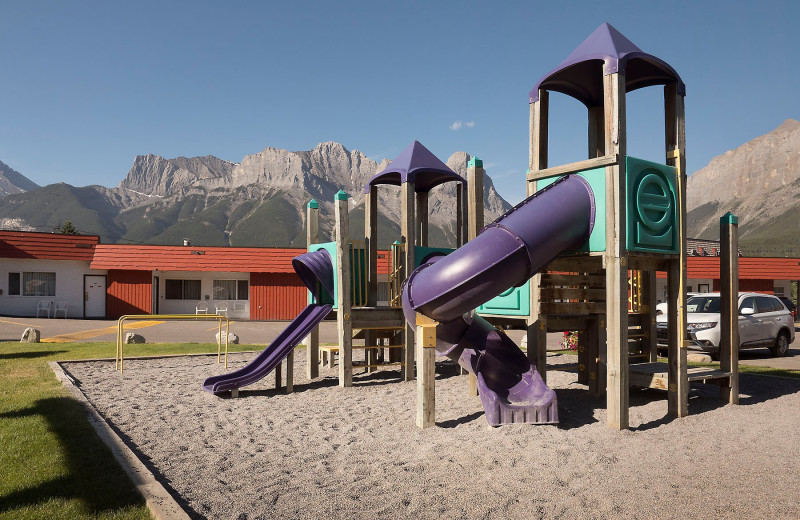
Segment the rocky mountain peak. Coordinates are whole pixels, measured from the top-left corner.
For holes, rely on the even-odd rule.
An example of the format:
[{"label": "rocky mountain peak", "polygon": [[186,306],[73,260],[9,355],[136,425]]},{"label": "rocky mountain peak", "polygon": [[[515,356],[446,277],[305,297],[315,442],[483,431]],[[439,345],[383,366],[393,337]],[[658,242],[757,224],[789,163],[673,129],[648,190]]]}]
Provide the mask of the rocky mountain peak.
[{"label": "rocky mountain peak", "polygon": [[12,194],[21,193],[35,189],[39,187],[38,185],[6,164],[0,161],[0,197],[4,197]]}]

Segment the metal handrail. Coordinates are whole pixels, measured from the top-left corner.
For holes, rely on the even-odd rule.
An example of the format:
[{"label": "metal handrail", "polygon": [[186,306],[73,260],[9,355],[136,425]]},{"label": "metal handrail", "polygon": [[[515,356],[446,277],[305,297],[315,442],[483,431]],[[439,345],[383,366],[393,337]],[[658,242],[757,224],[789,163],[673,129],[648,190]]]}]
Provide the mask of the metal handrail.
[{"label": "metal handrail", "polygon": [[230,321],[226,316],[211,314],[168,314],[166,315],[124,315],[118,319],[116,347],[115,370],[119,370],[122,374],[124,371],[124,342],[123,338],[125,321],[132,320],[144,321],[147,320],[173,320],[178,321],[201,320],[218,320],[218,363],[221,363],[222,337],[222,324],[224,320],[226,325],[225,344],[225,368],[229,367],[227,363],[229,340],[228,342]]}]

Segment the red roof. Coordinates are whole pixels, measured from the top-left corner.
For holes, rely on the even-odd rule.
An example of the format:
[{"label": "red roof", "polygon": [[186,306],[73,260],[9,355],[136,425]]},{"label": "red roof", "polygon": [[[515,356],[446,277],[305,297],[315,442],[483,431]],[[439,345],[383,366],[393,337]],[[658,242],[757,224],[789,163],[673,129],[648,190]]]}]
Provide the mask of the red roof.
[{"label": "red roof", "polygon": [[294,273],[290,259],[306,252],[306,249],[293,248],[289,249],[273,248],[219,247],[133,245],[98,245],[90,268],[95,269],[187,271],[251,272]]},{"label": "red roof", "polygon": [[68,235],[36,232],[18,231],[6,231],[0,230],[0,258],[15,258],[92,261],[95,249],[99,242],[99,237],[95,235]]},{"label": "red roof", "polygon": [[[800,280],[800,258],[767,258],[739,257],[739,279]],[[687,279],[719,279],[720,257],[687,257]],[[666,277],[666,273],[659,272],[657,277],[662,278]]]}]

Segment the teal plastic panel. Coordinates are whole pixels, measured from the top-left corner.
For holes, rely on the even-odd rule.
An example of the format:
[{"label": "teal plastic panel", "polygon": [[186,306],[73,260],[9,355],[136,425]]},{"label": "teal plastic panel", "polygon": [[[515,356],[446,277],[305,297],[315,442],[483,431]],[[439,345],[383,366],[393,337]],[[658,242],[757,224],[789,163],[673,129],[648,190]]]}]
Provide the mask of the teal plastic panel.
[{"label": "teal plastic panel", "polygon": [[484,304],[477,308],[477,312],[482,315],[528,316],[530,312],[530,281],[527,281],[523,286],[511,288]]},{"label": "teal plastic panel", "polygon": [[[606,245],[606,220],[605,222],[606,207],[605,168],[601,167],[576,173],[588,182],[594,193],[595,205],[596,209],[594,226],[588,241],[575,251],[579,252],[600,252],[605,251]],[[541,189],[553,183],[563,176],[556,176],[537,180],[537,188]]]},{"label": "teal plastic panel", "polygon": [[680,235],[678,215],[676,169],[666,165],[627,156],[626,161],[627,223],[626,247],[630,251],[672,254],[677,254]]},{"label": "teal plastic panel", "polygon": [[[334,279],[334,294],[330,295],[324,287],[320,287],[320,301],[316,303],[325,304],[332,304],[336,309],[336,299],[338,292],[336,274],[338,271],[338,267],[336,249],[336,242],[327,242],[329,243],[312,244],[308,247],[308,251],[311,252],[322,250],[327,250],[331,258],[333,267]],[[310,291],[308,294],[308,303],[312,303],[314,299]]]},{"label": "teal plastic panel", "polygon": [[[360,293],[360,297],[356,294],[351,294],[352,301],[366,301],[366,279],[364,273],[366,269],[366,253],[364,249],[351,250],[351,256],[350,261],[352,278],[354,282],[354,292]],[[329,243],[313,244],[307,249],[310,252],[322,250],[327,250],[331,257],[334,276],[334,294],[330,296],[325,288],[321,286],[320,304],[332,304],[334,309],[337,309],[338,285],[338,281],[336,275],[338,268],[336,249],[336,242],[327,242]],[[312,296],[309,291],[308,302],[312,303]]]},{"label": "teal plastic panel", "polygon": [[434,252],[439,253],[443,253],[447,256],[455,250],[451,248],[436,248],[419,246],[415,246],[414,253],[414,257],[415,269],[421,265],[424,259]]}]

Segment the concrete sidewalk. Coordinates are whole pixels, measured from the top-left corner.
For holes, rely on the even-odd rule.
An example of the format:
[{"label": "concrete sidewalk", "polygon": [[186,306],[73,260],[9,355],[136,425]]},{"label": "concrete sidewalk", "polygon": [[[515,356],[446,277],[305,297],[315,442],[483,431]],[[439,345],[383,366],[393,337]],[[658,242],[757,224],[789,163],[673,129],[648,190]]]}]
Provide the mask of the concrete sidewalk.
[{"label": "concrete sidewalk", "polygon": [[[79,342],[112,342],[116,340],[117,320],[84,320],[76,319],[0,317],[0,341],[19,341],[25,328],[32,327],[40,330],[42,343]],[[184,342],[215,343],[218,327],[216,321],[204,320],[166,321],[147,320],[126,323],[125,331],[141,334],[148,343],[171,343]],[[288,321],[231,321],[230,331],[238,336],[241,344],[268,344],[283,331]],[[798,338],[790,347],[788,355],[782,358],[771,358],[767,349],[744,350],[740,352],[740,363],[792,370],[800,370],[800,333]],[[336,321],[326,320],[320,325],[320,343],[333,344],[337,343]],[[560,349],[561,333],[549,333],[547,339],[548,350]],[[508,330],[506,334],[519,345],[524,335],[523,330]]]}]

